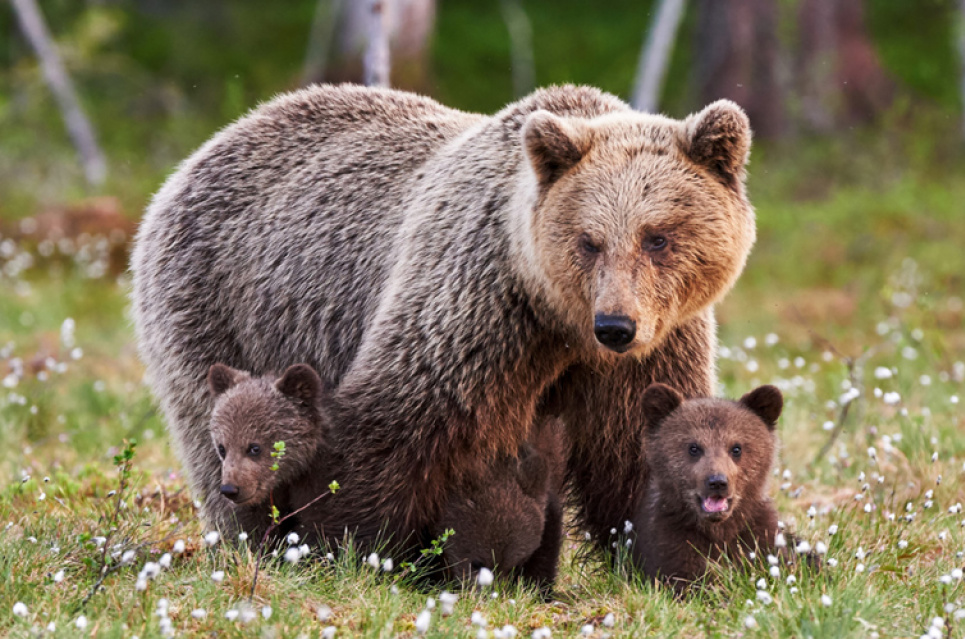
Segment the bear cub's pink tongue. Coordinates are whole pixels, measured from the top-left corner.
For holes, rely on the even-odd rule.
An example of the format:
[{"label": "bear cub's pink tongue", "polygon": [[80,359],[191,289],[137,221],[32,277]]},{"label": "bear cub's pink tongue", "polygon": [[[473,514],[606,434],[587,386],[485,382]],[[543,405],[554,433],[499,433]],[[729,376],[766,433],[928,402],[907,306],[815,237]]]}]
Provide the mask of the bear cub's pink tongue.
[{"label": "bear cub's pink tongue", "polygon": [[715,496],[710,496],[703,498],[702,507],[705,512],[712,513],[724,512],[727,508],[727,500],[725,497]]}]

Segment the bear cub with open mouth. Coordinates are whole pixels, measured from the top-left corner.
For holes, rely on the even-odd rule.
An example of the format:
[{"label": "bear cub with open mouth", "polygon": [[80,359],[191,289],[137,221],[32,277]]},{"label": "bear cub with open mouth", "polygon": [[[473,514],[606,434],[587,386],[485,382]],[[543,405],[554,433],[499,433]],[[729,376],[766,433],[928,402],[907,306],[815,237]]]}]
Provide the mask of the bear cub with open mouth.
[{"label": "bear cub with open mouth", "polygon": [[[793,549],[777,548],[778,515],[766,492],[776,449],[775,427],[783,407],[782,393],[770,384],[757,388],[736,401],[713,398],[685,400],[677,390],[662,384],[651,384],[644,393],[643,403],[646,420],[645,451],[649,474],[644,495],[633,522],[639,537],[633,547],[633,560],[650,579],[666,581],[681,592],[707,572],[709,562],[756,552],[760,558],[768,554],[782,555],[785,562],[794,561]],[[793,537],[787,532],[786,544],[793,544]],[[815,557],[807,556],[808,563],[817,562]]]}]

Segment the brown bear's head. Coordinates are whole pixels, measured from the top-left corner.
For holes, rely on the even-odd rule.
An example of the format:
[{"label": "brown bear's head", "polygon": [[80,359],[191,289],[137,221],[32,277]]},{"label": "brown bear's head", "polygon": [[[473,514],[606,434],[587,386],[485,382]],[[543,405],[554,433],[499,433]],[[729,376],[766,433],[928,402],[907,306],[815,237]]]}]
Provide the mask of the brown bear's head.
[{"label": "brown bear's head", "polygon": [[685,401],[677,391],[663,384],[654,384],[645,389],[643,405],[647,422],[646,455],[652,476],[659,488],[663,504],[672,505],[693,516],[699,526],[709,526],[726,520],[745,503],[762,499],[775,453],[775,427],[783,405],[782,393],[774,386],[761,386],[737,401],[708,398]]},{"label": "brown bear's head", "polygon": [[[209,369],[208,382],[214,401],[210,427],[213,442],[222,464],[221,494],[236,504],[256,505],[267,501],[272,491],[287,484],[309,469],[316,452],[325,440],[328,426],[326,411],[331,392],[311,366],[301,364],[290,367],[280,378],[256,377],[221,364],[215,364]],[[278,458],[273,456],[275,442],[285,442],[284,454]],[[278,469],[272,470],[277,461]]]},{"label": "brown bear's head", "polygon": [[542,539],[548,497],[550,469],[538,451],[526,443],[520,450],[518,457],[507,456],[499,459],[489,467],[485,475],[458,491],[450,498],[434,531],[437,536],[447,529],[454,531],[443,547],[443,559],[447,575],[452,579],[473,580],[482,568],[507,572],[521,566],[539,547]]},{"label": "brown bear's head", "polygon": [[752,135],[746,115],[733,103],[722,99],[682,121],[626,110],[589,119],[561,117],[541,109],[529,114],[521,132],[534,183],[534,204],[520,236],[529,238],[524,248],[531,275],[569,326],[577,330],[595,354],[632,353],[640,357],[653,349],[670,331],[717,301],[735,283],[755,238],[754,213],[744,193],[745,167]]}]

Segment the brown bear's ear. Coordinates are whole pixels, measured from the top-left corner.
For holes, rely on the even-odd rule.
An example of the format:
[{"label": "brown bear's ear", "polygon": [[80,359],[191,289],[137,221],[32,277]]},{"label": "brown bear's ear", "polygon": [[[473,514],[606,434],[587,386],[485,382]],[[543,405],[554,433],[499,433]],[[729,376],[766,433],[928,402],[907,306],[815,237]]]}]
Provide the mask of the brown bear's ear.
[{"label": "brown bear's ear", "polygon": [[751,142],[751,133],[750,122],[743,110],[736,104],[728,100],[719,100],[706,107],[700,112],[689,117],[684,122],[684,131],[683,150],[695,162],[709,169],[718,176],[730,187],[735,189],[744,179],[744,167],[748,159]]},{"label": "brown bear's ear", "polygon": [[528,444],[520,447],[518,462],[518,475],[520,487],[526,495],[538,499],[547,493],[548,487],[549,469],[542,455]]},{"label": "brown bear's ear", "polygon": [[656,429],[660,422],[676,409],[684,400],[683,396],[676,390],[669,386],[659,383],[654,383],[647,387],[643,395],[643,411],[649,429]]},{"label": "brown bear's ear", "polygon": [[316,371],[310,366],[306,364],[299,364],[289,367],[275,385],[276,389],[284,395],[303,403],[308,406],[314,406],[323,401],[330,395],[330,389],[324,384]]},{"label": "brown bear's ear", "polygon": [[207,380],[209,388],[214,396],[220,395],[236,384],[244,374],[237,370],[223,364],[218,363],[211,366],[208,371]]},{"label": "brown bear's ear", "polygon": [[588,138],[585,132],[580,130],[577,125],[569,123],[545,110],[538,110],[530,115],[523,126],[522,133],[525,150],[541,186],[548,186],[558,179],[581,160],[589,148]]},{"label": "brown bear's ear", "polygon": [[783,396],[779,389],[771,385],[764,385],[744,395],[739,401],[763,420],[770,430],[774,430],[777,421],[782,411],[783,405]]}]

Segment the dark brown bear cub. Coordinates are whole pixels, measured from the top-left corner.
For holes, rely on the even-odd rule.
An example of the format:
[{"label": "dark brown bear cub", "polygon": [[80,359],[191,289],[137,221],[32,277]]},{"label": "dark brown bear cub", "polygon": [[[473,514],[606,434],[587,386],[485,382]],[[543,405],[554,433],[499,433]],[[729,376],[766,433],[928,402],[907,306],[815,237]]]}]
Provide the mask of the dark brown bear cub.
[{"label": "dark brown bear cub", "polygon": [[548,590],[555,580],[562,537],[562,507],[560,501],[565,457],[562,426],[558,420],[548,419],[519,450],[518,456],[505,456],[496,460],[481,478],[455,492],[446,505],[439,522],[433,531],[437,537],[447,530],[455,532],[444,544],[443,560],[447,577],[466,581],[475,580],[483,569],[520,577],[544,590]]},{"label": "dark brown bear cub", "polygon": [[649,473],[644,495],[633,522],[639,537],[633,548],[633,559],[649,578],[665,580],[680,591],[705,574],[709,561],[716,561],[725,556],[735,557],[753,551],[761,554],[774,553],[778,516],[766,493],[767,480],[773,464],[776,442],[774,430],[783,406],[782,394],[773,386],[761,386],[736,401],[711,398],[685,400],[679,392],[663,384],[652,384],[644,392],[643,405],[647,424],[645,449]]},{"label": "dark brown bear cub", "polygon": [[[220,495],[231,502],[239,520],[265,522],[253,531],[249,523],[248,534],[264,532],[269,522],[272,504],[283,514],[292,510],[289,492],[294,484],[314,483],[319,458],[325,455],[328,427],[326,408],[332,393],[310,366],[300,364],[288,368],[281,377],[254,377],[220,363],[209,368],[208,383],[215,400],[210,426],[211,438],[222,464]],[[275,442],[284,442],[283,454],[279,455],[274,448]]]}]

